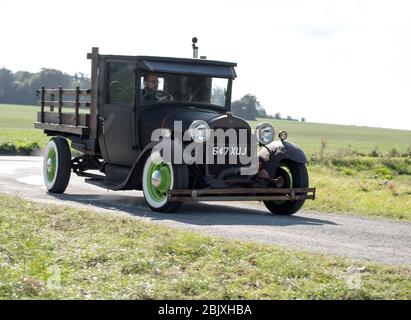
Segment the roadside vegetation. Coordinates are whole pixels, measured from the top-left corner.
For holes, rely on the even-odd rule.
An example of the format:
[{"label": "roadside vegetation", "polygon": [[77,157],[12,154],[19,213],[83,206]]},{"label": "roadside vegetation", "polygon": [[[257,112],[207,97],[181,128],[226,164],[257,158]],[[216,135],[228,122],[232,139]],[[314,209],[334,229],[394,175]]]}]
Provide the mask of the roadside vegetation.
[{"label": "roadside vegetation", "polygon": [[359,154],[351,149],[340,149],[335,152],[326,152],[323,143],[318,152],[309,158],[309,171],[312,185],[317,187],[317,197],[315,201],[307,201],[304,208],[327,212],[348,212],[390,218],[411,220],[411,149],[402,154],[395,150],[382,154],[374,149],[367,154]]},{"label": "roadside vegetation", "polygon": [[[252,127],[263,121],[271,123],[277,131],[284,130],[288,131],[290,141],[294,141],[303,148],[309,159],[309,169],[311,185],[317,187],[317,197],[315,201],[307,201],[303,208],[328,212],[349,212],[389,218],[411,220],[411,131],[351,126],[334,125],[271,119],[259,119],[255,121],[249,121]],[[34,106],[8,105],[0,104],[0,155],[27,155],[40,154],[49,139],[40,130],[33,129],[33,123],[39,107]]]},{"label": "roadside vegetation", "polygon": [[318,165],[313,165],[308,167],[310,175],[310,183],[317,188],[316,199],[313,201],[305,201],[304,210],[316,210],[322,212],[339,212],[377,216],[383,218],[390,218],[407,220],[411,221],[411,175],[392,175],[384,168],[377,169],[378,175],[372,171],[368,172],[354,170],[350,168],[335,168]]},{"label": "roadside vegetation", "polygon": [[37,116],[37,111],[39,111],[39,107],[34,106],[12,105],[0,105],[0,155],[30,155],[37,154],[45,145],[48,140],[41,130],[34,129],[33,124]]},{"label": "roadside vegetation", "polygon": [[143,221],[119,214],[105,214],[57,206],[35,204],[21,199],[0,194],[0,299],[251,299],[411,299],[411,271],[410,267],[392,266],[355,261],[329,255],[306,253],[294,250],[287,250],[274,246],[208,237]]}]

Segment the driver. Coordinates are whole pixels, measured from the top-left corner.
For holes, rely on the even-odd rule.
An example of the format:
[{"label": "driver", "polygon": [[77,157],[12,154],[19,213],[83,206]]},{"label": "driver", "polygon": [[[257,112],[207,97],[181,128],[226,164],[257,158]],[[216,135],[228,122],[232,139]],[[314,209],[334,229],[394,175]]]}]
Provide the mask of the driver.
[{"label": "driver", "polygon": [[146,102],[147,103],[151,103],[167,101],[172,101],[174,100],[172,96],[170,94],[166,94],[164,91],[158,90],[159,79],[157,74],[149,74],[144,76],[144,82],[143,80],[144,87],[142,91],[142,100]]}]

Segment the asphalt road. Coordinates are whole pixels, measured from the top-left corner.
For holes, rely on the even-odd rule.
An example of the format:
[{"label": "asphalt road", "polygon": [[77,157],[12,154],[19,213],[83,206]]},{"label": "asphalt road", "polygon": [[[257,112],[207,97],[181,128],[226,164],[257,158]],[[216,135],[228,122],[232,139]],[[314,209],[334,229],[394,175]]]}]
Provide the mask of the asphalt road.
[{"label": "asphalt road", "polygon": [[72,174],[69,186],[65,194],[59,195],[48,194],[42,182],[42,157],[2,157],[0,159],[0,192],[15,195],[38,202],[72,206],[119,214],[125,214],[153,222],[203,233],[208,235],[273,244],[316,252],[330,253],[353,258],[393,264],[411,265],[411,223],[371,218],[345,214],[332,214],[309,211],[301,211],[293,216],[273,216],[262,205],[239,202],[185,204],[178,213],[164,214],[153,212],[146,205],[140,191],[109,191],[84,183],[84,179]]}]

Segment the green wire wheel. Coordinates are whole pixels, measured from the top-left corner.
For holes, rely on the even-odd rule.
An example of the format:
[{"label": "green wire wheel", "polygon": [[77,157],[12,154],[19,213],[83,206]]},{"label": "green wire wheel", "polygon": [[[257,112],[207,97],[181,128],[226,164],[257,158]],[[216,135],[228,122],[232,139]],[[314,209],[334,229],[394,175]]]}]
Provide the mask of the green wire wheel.
[{"label": "green wire wheel", "polygon": [[43,177],[45,185],[48,191],[52,193],[63,193],[66,189],[68,185],[70,177],[71,169],[71,152],[67,140],[61,137],[53,137],[46,146],[44,154],[43,165]]},{"label": "green wire wheel", "polygon": [[[284,182],[281,188],[307,188],[309,185],[309,178],[306,166],[303,164],[291,161],[282,161],[276,171],[274,177]],[[305,198],[301,200],[288,200],[284,201],[272,200],[267,200],[263,201],[266,207],[271,213],[281,215],[291,215],[299,211],[305,202]],[[276,187],[272,186],[274,188]]]},{"label": "green wire wheel", "polygon": [[156,151],[150,154],[147,158],[143,169],[142,182],[144,196],[147,203],[152,210],[164,212],[172,212],[177,210],[180,206],[182,202],[169,202],[167,195],[167,191],[174,189],[186,189],[188,186],[188,169],[186,165],[175,165],[164,161],[159,152]]}]

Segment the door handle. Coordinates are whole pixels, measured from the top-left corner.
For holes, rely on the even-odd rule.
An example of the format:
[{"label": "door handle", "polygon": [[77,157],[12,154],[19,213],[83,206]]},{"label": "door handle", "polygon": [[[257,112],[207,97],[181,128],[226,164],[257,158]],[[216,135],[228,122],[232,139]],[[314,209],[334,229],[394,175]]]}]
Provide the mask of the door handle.
[{"label": "door handle", "polygon": [[104,124],[105,120],[104,116],[99,115],[98,118],[101,123],[102,127],[102,133],[104,136],[105,132],[105,128]]}]

